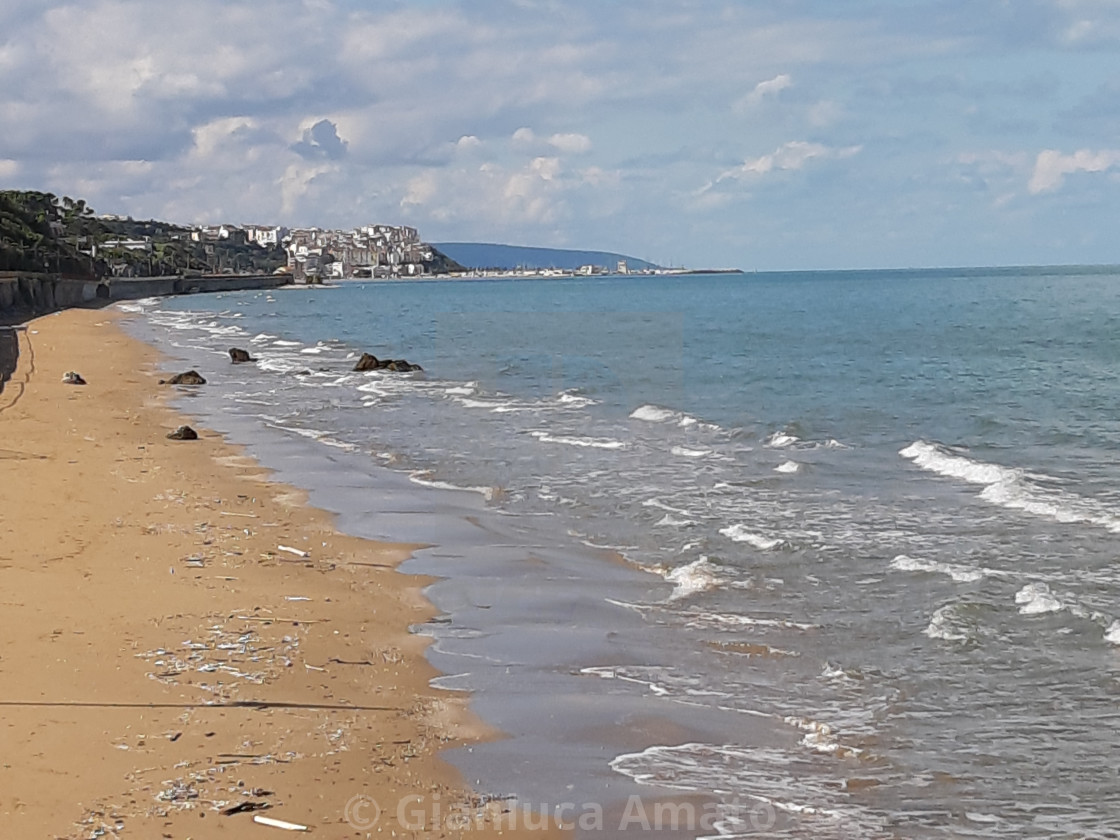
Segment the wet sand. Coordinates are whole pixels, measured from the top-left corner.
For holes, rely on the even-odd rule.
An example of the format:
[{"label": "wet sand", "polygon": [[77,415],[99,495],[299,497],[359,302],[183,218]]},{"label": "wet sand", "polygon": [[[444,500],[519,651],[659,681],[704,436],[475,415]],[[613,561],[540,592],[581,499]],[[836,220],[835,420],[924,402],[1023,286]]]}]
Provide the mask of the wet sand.
[{"label": "wet sand", "polygon": [[[534,822],[467,788],[437,750],[493,735],[471,714],[463,697],[429,687],[434,672],[423,656],[427,640],[407,630],[434,615],[420,588],[430,581],[393,570],[414,547],[353,538],[337,533],[328,514],[308,507],[301,491],[276,483],[252,460],[205,428],[193,442],[165,437],[185,421],[164,404],[172,389],[157,382],[170,373],[151,348],[121,332],[114,311],[69,310],[33,321],[18,335],[19,358],[0,400],[0,837],[192,837],[291,836],[278,828],[252,822],[258,816],[309,827],[322,837],[504,835],[555,833],[527,829]],[[62,383],[68,370],[78,370],[88,385]],[[231,807],[269,806],[224,816]]]}]

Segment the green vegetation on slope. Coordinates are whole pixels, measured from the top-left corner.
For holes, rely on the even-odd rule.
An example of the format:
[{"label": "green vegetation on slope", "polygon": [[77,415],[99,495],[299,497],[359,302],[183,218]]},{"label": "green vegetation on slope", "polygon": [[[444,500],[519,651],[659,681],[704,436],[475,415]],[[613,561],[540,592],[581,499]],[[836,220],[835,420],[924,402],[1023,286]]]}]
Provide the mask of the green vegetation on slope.
[{"label": "green vegetation on slope", "polygon": [[0,270],[53,273],[71,276],[159,276],[207,273],[271,273],[288,262],[282,247],[265,249],[246,241],[243,232],[236,231],[228,238],[205,242],[193,241],[190,228],[163,222],[97,217],[85,202],[38,191],[0,191]]}]

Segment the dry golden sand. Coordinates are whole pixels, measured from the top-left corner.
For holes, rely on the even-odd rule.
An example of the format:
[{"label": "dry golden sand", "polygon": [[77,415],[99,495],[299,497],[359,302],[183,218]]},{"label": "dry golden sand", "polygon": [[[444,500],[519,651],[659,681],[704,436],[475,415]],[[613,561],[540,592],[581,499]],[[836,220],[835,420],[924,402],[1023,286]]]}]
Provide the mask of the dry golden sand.
[{"label": "dry golden sand", "polygon": [[[166,439],[184,420],[164,404],[169,387],[156,384],[170,372],[151,349],[121,332],[115,312],[72,310],[32,321],[21,335],[19,364],[0,402],[0,838],[117,836],[151,838],[270,837],[298,836],[252,821],[258,815],[311,827],[318,837],[455,836],[464,814],[491,820],[502,808],[481,801],[435,753],[443,746],[486,735],[459,699],[429,687],[433,671],[423,656],[425,641],[407,630],[434,613],[420,592],[425,581],[393,571],[410,547],[355,539],[334,532],[330,516],[308,507],[301,493],[270,481],[266,472],[215,433],[200,428],[197,442]],[[503,828],[505,838],[527,833],[523,816],[514,830],[508,813],[499,829],[473,822],[464,834],[482,836]],[[409,822],[427,805],[422,827],[398,824],[396,809],[401,800],[415,804],[404,814]],[[224,816],[221,810],[246,802],[269,803],[269,810]],[[81,387],[61,382],[66,371],[78,370],[88,383]]]}]

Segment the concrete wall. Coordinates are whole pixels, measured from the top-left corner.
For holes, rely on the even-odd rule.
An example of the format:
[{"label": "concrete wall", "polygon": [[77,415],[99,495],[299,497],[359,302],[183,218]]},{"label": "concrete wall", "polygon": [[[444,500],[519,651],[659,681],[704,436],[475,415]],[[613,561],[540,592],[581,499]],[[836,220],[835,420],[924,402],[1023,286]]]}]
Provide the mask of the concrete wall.
[{"label": "concrete wall", "polygon": [[100,281],[62,278],[54,275],[11,272],[0,272],[0,322],[12,323],[65,308],[103,304],[111,301],[194,293],[276,288],[291,282],[288,275],[228,275],[193,277],[117,278]]},{"label": "concrete wall", "polygon": [[276,288],[288,284],[291,279],[289,275],[222,275],[191,277],[116,278],[108,281],[108,297],[112,300],[125,300],[172,295]]},{"label": "concrete wall", "polygon": [[5,272],[0,274],[0,320],[15,320],[22,316],[31,316],[94,302],[98,296],[98,283],[94,281],[77,280],[42,274],[30,274]]}]

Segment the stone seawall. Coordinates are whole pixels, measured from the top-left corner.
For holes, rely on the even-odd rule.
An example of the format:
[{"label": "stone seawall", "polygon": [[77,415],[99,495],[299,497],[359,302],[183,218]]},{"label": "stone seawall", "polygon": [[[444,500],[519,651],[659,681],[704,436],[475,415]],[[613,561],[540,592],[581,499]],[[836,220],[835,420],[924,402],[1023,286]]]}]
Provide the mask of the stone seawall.
[{"label": "stone seawall", "polygon": [[67,278],[54,275],[11,272],[0,272],[0,323],[17,323],[39,315],[71,307],[103,305],[113,301],[194,293],[276,288],[291,283],[288,275],[224,275],[189,277],[116,278],[99,281]]},{"label": "stone seawall", "polygon": [[2,394],[6,383],[15,370],[19,352],[17,332],[13,329],[0,326],[0,394]]}]

